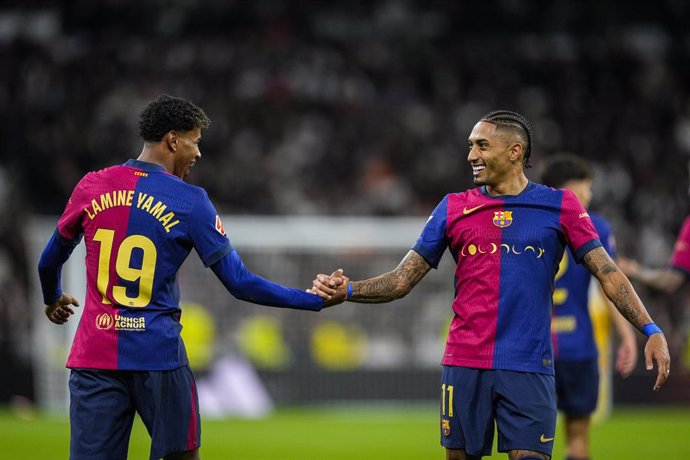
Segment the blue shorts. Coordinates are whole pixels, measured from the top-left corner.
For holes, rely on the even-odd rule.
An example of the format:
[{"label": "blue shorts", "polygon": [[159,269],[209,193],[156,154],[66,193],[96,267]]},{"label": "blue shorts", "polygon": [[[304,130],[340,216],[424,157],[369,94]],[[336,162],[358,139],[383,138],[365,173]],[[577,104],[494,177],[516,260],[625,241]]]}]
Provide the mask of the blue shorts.
[{"label": "blue shorts", "polygon": [[135,412],[139,414],[151,437],[150,459],[158,459],[173,452],[192,450],[200,446],[200,419],[195,381],[188,365],[171,371],[118,371],[87,369],[72,369],[69,381],[69,387],[71,396],[70,409],[71,436],[70,447],[70,460],[117,460],[126,459],[131,431]]},{"label": "blue shorts", "polygon": [[554,368],[556,373],[556,388],[558,409],[568,416],[579,417],[590,415],[595,411],[597,405],[599,389],[599,380],[598,359],[579,361],[569,361],[555,360]]},{"label": "blue shorts", "polygon": [[554,376],[544,374],[498,370],[476,369],[453,366],[444,366],[442,380],[441,425],[441,445],[451,449],[463,449],[468,455],[487,456],[491,454],[495,422],[498,429],[498,452],[506,452],[513,450],[530,450],[551,455],[556,426],[556,402]]}]

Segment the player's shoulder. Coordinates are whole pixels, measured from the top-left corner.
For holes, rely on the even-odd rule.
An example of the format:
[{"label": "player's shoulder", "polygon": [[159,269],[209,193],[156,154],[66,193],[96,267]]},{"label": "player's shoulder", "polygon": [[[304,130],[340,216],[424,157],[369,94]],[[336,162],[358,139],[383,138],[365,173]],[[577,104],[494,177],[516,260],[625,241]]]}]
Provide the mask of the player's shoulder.
[{"label": "player's shoulder", "polygon": [[530,192],[536,194],[540,194],[553,197],[562,198],[567,191],[564,189],[560,189],[545,185],[540,183],[534,182],[530,182],[529,186],[530,188]]},{"label": "player's shoulder", "polygon": [[478,200],[482,200],[485,196],[481,191],[481,187],[477,187],[460,192],[456,192],[448,193],[443,199],[447,201],[462,202],[473,202]]},{"label": "player's shoulder", "polygon": [[117,174],[122,165],[113,165],[98,170],[94,170],[87,173],[82,177],[78,183],[82,185],[101,181],[104,179]]},{"label": "player's shoulder", "polygon": [[519,195],[519,199],[527,201],[529,203],[536,203],[548,206],[555,209],[562,205],[564,200],[564,196],[567,190],[554,188],[537,182],[530,181],[524,192]]},{"label": "player's shoulder", "polygon": [[598,213],[593,211],[588,211],[588,213],[592,221],[595,225],[596,226],[606,227],[610,227],[610,225],[608,221],[605,217]]}]

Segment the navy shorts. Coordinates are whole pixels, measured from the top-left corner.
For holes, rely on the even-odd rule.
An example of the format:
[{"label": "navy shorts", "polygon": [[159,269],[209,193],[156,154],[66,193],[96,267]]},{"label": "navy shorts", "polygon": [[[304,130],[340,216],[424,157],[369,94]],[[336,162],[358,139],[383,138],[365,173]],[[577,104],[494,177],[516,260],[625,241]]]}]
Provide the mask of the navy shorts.
[{"label": "navy shorts", "polygon": [[579,417],[590,415],[595,411],[597,405],[599,389],[599,380],[598,359],[579,361],[567,361],[555,360],[556,386],[558,409],[568,416]]},{"label": "navy shorts", "polygon": [[188,365],[174,370],[164,371],[118,371],[87,369],[72,369],[69,381],[69,387],[71,396],[70,409],[71,436],[70,460],[127,460],[128,446],[135,412],[139,414],[151,437],[150,459],[158,459],[173,452],[187,451],[200,447],[200,419],[195,381]]},{"label": "navy shorts", "polygon": [[491,454],[495,422],[498,429],[498,452],[506,452],[513,450],[530,450],[551,455],[556,426],[556,402],[554,376],[544,374],[499,370],[476,369],[453,366],[444,366],[442,379],[441,426],[441,445],[451,449],[463,449],[468,455],[487,456]]}]

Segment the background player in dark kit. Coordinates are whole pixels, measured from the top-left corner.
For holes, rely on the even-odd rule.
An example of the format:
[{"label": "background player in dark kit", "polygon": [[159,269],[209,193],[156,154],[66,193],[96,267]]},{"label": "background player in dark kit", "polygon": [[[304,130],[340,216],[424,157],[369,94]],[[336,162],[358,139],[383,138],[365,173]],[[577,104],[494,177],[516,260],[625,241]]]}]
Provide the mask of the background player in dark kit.
[{"label": "background player in dark kit", "polygon": [[[552,324],[552,334],[554,346],[556,389],[558,408],[564,416],[564,429],[569,460],[590,458],[589,435],[591,416],[596,409],[599,395],[599,381],[598,352],[589,307],[589,298],[591,275],[582,265],[576,263],[571,251],[566,250],[556,275]],[[575,194],[586,210],[592,199],[593,170],[587,161],[575,155],[562,153],[551,156],[545,161],[542,173],[542,183],[550,187],[567,189]],[[632,328],[610,302],[606,302],[610,308],[612,321],[620,338],[620,343],[614,368],[624,377],[630,374],[635,366],[637,358],[637,345]],[[588,211],[603,246],[612,258],[616,259],[615,240],[608,222],[598,214]]]}]

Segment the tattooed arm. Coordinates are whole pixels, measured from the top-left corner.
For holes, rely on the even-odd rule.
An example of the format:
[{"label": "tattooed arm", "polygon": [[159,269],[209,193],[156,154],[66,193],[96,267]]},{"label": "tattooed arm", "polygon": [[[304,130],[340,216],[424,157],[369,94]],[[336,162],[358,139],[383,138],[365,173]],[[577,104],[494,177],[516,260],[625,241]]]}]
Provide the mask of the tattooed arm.
[{"label": "tattooed arm", "polygon": [[615,263],[604,249],[600,247],[587,253],[583,258],[583,264],[599,281],[605,294],[627,320],[641,332],[643,325],[653,322],[641,301],[634,290],[629,280],[618,268]]},{"label": "tattooed arm", "polygon": [[[428,273],[431,268],[424,258],[411,249],[394,270],[366,280],[349,282],[351,286],[351,296],[347,300],[359,303],[385,303],[403,297]],[[331,276],[319,274],[314,282],[313,287],[310,291],[314,293],[323,293],[335,299],[346,298],[348,290],[348,281],[342,283]]]},{"label": "tattooed arm", "polygon": [[[599,281],[606,296],[629,322],[639,330],[644,332],[642,327],[653,322],[653,321],[628,279],[618,268],[614,262],[603,248],[599,247],[587,253],[583,258],[582,262]],[[667,344],[663,333],[653,333],[649,336],[645,350],[645,358],[647,370],[652,370],[654,360],[658,367],[658,374],[654,389],[658,390],[667,378],[670,371],[670,359]]]},{"label": "tattooed arm", "polygon": [[422,256],[415,251],[411,250],[393,271],[378,276],[367,280],[352,282],[352,295],[348,300],[361,303],[381,303],[388,302],[403,297],[409,293],[412,289],[429,271],[431,267]]}]

